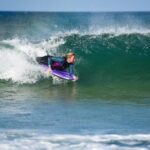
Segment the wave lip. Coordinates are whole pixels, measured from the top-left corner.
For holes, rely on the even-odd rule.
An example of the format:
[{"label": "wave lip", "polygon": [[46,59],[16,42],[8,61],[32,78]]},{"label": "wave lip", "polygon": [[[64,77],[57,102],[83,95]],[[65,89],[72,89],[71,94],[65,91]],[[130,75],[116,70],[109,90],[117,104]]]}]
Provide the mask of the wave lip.
[{"label": "wave lip", "polygon": [[137,26],[137,27],[135,26],[131,27],[127,25],[125,26],[103,26],[105,27],[95,26],[93,25],[88,28],[83,30],[79,29],[74,29],[66,31],[59,31],[54,33],[55,37],[59,37],[63,38],[68,37],[74,35],[78,35],[82,36],[89,35],[96,35],[111,34],[116,36],[123,35],[138,34],[145,35],[149,36],[150,34],[150,29],[145,27]]},{"label": "wave lip", "polygon": [[107,26],[103,27],[91,26],[88,31],[83,34],[92,35],[97,35],[108,34],[112,34],[118,36],[118,35],[127,34],[127,35],[130,34],[136,34],[149,35],[150,33],[150,29],[148,28],[141,27],[139,26],[140,27],[137,26],[131,27],[127,25],[125,26]]}]

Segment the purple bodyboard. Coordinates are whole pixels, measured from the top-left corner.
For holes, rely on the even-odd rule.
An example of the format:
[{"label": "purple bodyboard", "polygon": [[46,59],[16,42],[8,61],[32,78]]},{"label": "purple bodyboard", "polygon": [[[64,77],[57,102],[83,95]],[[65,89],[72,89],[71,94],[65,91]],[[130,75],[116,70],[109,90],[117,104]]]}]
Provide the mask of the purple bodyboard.
[{"label": "purple bodyboard", "polygon": [[58,77],[68,80],[74,80],[73,75],[70,75],[67,71],[53,70],[52,69],[52,74]]},{"label": "purple bodyboard", "polygon": [[[70,75],[69,72],[65,71],[56,70],[52,69],[52,73],[51,71],[52,75],[53,75],[63,79],[70,80],[74,80],[73,75]],[[46,65],[42,65],[42,66],[46,71],[48,68],[48,66]]]}]

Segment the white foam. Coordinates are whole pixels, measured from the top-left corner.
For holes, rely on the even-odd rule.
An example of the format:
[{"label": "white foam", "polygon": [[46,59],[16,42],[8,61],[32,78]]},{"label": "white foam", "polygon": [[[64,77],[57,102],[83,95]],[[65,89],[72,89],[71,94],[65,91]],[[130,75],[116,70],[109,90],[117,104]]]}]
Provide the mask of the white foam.
[{"label": "white foam", "polygon": [[13,80],[13,82],[26,83],[33,83],[37,81],[40,76],[41,72],[40,73],[40,68],[36,65],[30,62],[26,56],[21,53],[19,53],[15,51],[6,50],[2,50],[1,52],[0,50],[0,79],[10,80],[9,79]]},{"label": "white foam", "polygon": [[42,56],[46,55],[48,50],[49,50],[49,52],[53,54],[54,53],[56,52],[56,48],[60,45],[64,44],[66,42],[63,39],[63,38],[56,36],[52,36],[54,37],[51,37],[47,40],[43,40],[40,42],[36,43],[32,43],[25,39],[21,40],[19,38],[9,39],[1,41],[1,43],[9,44],[9,45],[13,46],[15,51],[19,51],[24,53],[30,57],[34,58],[33,59],[37,56]]},{"label": "white foam", "polygon": [[60,45],[64,43],[64,41],[62,38],[52,37],[49,40],[40,42],[35,44],[23,39],[24,40],[21,40],[17,38],[0,41],[0,44],[10,45],[6,48],[6,46],[4,49],[4,47],[0,49],[0,79],[7,80],[13,80],[11,81],[23,84],[21,83],[34,83],[38,81],[41,77],[47,78],[48,77],[46,73],[43,70],[37,63],[35,60],[36,58],[36,56],[42,56],[47,55],[47,50],[52,54],[56,52],[56,48]]},{"label": "white foam", "polygon": [[22,132],[15,131],[11,132],[4,132],[0,134],[0,148],[4,150],[10,150],[8,149],[15,150],[20,150],[18,149],[25,150],[43,150],[41,149],[49,150],[53,149],[54,150],[70,150],[70,149],[74,150],[78,149],[79,150],[105,150],[103,149],[110,150],[121,150],[119,149],[126,150],[148,150],[150,147],[150,134],[142,134],[122,135],[117,135],[113,134],[107,135],[81,135],[61,134],[53,135],[43,134],[33,133],[30,131]]}]

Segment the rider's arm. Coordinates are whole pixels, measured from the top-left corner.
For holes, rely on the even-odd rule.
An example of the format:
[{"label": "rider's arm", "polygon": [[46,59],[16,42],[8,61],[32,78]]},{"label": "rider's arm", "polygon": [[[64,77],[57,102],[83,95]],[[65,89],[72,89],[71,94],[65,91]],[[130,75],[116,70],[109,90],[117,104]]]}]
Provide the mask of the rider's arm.
[{"label": "rider's arm", "polygon": [[69,67],[69,74],[72,75],[73,75],[74,71],[73,73],[74,70],[73,69],[74,65],[72,64],[70,64]]},{"label": "rider's arm", "polygon": [[69,72],[72,77],[73,75],[73,81],[79,80],[78,79],[78,77],[74,75],[74,69],[73,71],[74,67],[73,69],[74,65],[72,64],[70,64],[69,68]]}]

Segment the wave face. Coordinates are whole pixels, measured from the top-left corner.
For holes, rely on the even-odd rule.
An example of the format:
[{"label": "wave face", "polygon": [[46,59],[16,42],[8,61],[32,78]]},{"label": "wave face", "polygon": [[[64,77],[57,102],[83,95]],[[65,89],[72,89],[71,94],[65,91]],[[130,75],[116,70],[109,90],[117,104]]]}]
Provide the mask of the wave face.
[{"label": "wave face", "polygon": [[149,76],[150,72],[150,19],[149,21],[150,13],[148,12],[138,13],[31,13],[25,12],[19,13],[1,12],[0,15],[0,65],[0,80],[10,81],[18,83],[30,83],[30,84],[42,81],[44,79],[48,80],[47,76],[38,65],[35,60],[36,56],[46,55],[48,53],[61,56],[69,51],[74,51],[76,54],[76,61],[75,72],[79,77],[80,79],[78,83],[79,89],[83,87],[88,91],[87,87],[91,86],[90,90],[95,94],[114,91],[114,95],[122,90],[126,96],[127,92],[136,96],[139,92],[141,97],[141,95],[148,95],[150,80]]}]

